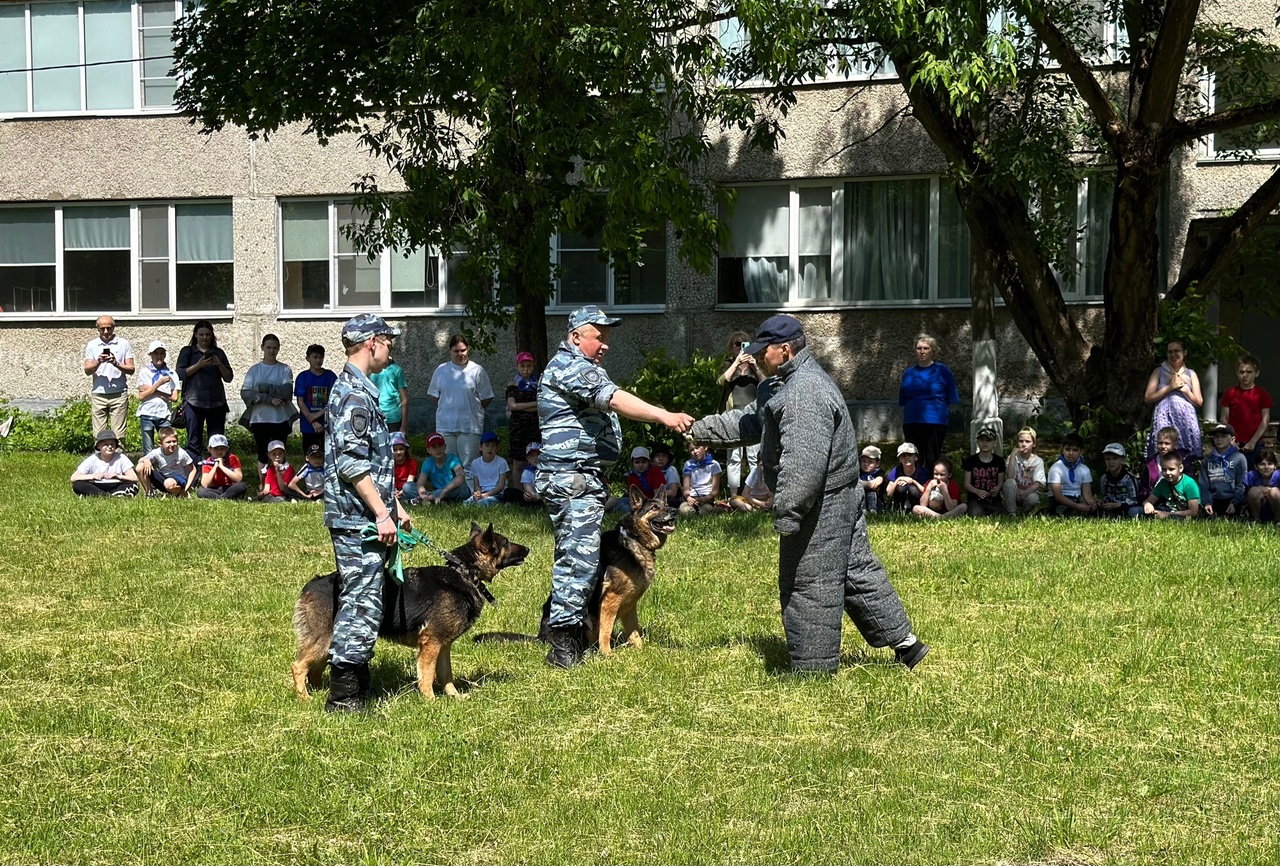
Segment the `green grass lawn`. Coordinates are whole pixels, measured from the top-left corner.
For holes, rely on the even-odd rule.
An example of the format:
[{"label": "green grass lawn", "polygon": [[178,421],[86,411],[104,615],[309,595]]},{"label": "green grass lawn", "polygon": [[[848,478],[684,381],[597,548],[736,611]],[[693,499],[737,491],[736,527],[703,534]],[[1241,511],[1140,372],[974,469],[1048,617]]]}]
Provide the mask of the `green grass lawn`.
[{"label": "green grass lawn", "polygon": [[[787,676],[776,592],[776,540],[767,521],[745,514],[683,522],[660,560],[658,579],[639,611],[648,644],[564,673],[544,666],[539,645],[457,643],[453,662],[470,700],[423,702],[415,691],[410,650],[381,644],[373,667],[378,703],[365,717],[328,717],[318,701],[296,702],[289,685],[292,605],[304,580],[333,566],[319,507],[141,500],[78,500],[66,481],[76,457],[0,453],[0,623],[0,862],[113,863],[583,863],[1274,863],[1280,860],[1277,591],[1280,550],[1275,529],[1248,525],[1023,521],[874,524],[871,536],[932,655],[914,674],[894,664],[889,650],[869,650],[847,624],[842,671],[830,678]],[[500,508],[482,514],[533,551],[527,563],[494,583],[500,607],[486,610],[476,630],[533,630],[549,579],[552,544],[543,515]],[[417,525],[449,547],[464,541],[473,511],[456,508],[420,511]],[[410,564],[432,564],[430,553],[413,553]]]}]

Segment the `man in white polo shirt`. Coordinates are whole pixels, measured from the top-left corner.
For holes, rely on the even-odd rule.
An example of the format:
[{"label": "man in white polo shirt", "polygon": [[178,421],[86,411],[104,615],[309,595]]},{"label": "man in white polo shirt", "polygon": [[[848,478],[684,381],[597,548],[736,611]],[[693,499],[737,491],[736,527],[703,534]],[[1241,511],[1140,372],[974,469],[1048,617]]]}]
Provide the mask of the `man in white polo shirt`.
[{"label": "man in white polo shirt", "polygon": [[92,380],[90,400],[93,432],[95,436],[102,430],[109,428],[118,432],[123,447],[129,397],[126,377],[136,372],[134,354],[129,342],[115,333],[115,323],[110,315],[102,315],[96,322],[98,336],[87,343],[84,356],[84,371]]}]

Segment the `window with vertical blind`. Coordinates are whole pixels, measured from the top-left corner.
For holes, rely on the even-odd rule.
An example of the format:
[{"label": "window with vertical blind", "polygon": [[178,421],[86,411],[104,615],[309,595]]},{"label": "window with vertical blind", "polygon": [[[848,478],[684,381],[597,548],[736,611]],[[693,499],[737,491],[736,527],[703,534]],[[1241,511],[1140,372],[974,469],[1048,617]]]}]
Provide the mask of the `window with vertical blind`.
[{"label": "window with vertical blind", "polygon": [[173,25],[183,13],[183,0],[78,0],[71,2],[0,3],[0,71],[0,116],[160,110],[172,110],[177,80],[172,76]]},{"label": "window with vertical blind", "polygon": [[366,220],[364,214],[349,201],[337,199],[283,200],[280,205],[281,310],[291,312],[356,309],[389,311],[432,310],[464,307],[465,301],[457,268],[467,255],[459,249],[444,257],[435,250],[385,250],[372,259],[358,251],[343,229]]},{"label": "window with vertical blind", "polygon": [[7,314],[57,313],[215,313],[233,309],[232,204],[201,201],[0,206],[0,311]]}]

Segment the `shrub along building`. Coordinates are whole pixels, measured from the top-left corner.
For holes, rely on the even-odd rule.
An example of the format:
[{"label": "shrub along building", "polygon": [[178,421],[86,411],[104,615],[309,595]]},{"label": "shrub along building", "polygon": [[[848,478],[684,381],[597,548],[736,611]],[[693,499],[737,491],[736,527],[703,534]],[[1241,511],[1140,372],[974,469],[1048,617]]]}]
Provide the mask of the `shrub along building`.
[{"label": "shrub along building", "polygon": [[[80,357],[96,316],[109,312],[135,348],[162,338],[175,358],[197,319],[211,320],[239,378],[260,356],[258,345],[267,332],[281,337],[280,359],[300,372],[308,343],[327,345],[329,367],[341,365],[340,323],[358,311],[378,311],[406,330],[396,352],[415,398],[423,396],[433,368],[447,358],[447,335],[465,323],[455,259],[430,249],[366,259],[340,231],[353,220],[352,182],[370,174],[387,190],[397,182],[346,138],[322,147],[298,128],[258,141],[235,129],[204,135],[174,108],[170,31],[184,4],[166,1],[0,2],[0,338],[11,361],[0,368],[0,397],[36,409],[87,393]],[[706,173],[738,192],[730,244],[722,248],[712,274],[698,273],[679,262],[673,231],[649,236],[643,266],[610,267],[590,230],[548,239],[557,285],[546,311],[554,344],[572,307],[594,302],[625,318],[607,362],[613,376],[624,377],[654,348],[682,358],[696,350],[721,353],[732,330],[747,330],[778,310],[803,319],[812,344],[856,409],[862,438],[892,438],[898,431],[897,386],[919,331],[935,335],[968,400],[973,373],[969,234],[939,151],[908,111],[902,86],[884,64],[833,73],[799,88],[780,146],[772,154],[750,150],[741,136],[724,133]],[[1226,136],[1211,134],[1176,160],[1161,207],[1161,270],[1171,280],[1187,254],[1207,246],[1223,214],[1241,206],[1274,169],[1280,141],[1246,158],[1225,158]],[[1075,266],[1060,275],[1069,312],[1087,333],[1098,334],[1114,179],[1102,165],[1067,200],[1079,229],[1064,239]],[[1008,423],[1019,423],[1048,389],[1048,379],[1003,305],[996,305],[994,341],[1000,411]],[[1239,264],[1217,310],[1223,326],[1263,360],[1264,375],[1280,369],[1276,319],[1249,313],[1255,300],[1235,277],[1254,271],[1277,288],[1275,244],[1266,258]],[[510,375],[518,348],[507,334],[493,356],[476,356],[497,383]],[[1214,418],[1214,393],[1235,381],[1232,364],[1220,385],[1208,370],[1204,416]],[[1230,3],[1275,31],[1265,11]],[[724,42],[741,38],[727,21]]]}]

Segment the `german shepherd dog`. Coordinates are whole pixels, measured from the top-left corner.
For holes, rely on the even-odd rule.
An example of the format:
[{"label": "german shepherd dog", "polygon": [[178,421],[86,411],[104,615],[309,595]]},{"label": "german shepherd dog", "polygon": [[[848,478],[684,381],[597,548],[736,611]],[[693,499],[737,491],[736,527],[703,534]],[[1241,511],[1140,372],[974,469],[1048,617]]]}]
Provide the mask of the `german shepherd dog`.
[{"label": "german shepherd dog", "polygon": [[[623,626],[622,637],[629,646],[640,648],[643,643],[638,624],[637,604],[654,580],[657,553],[675,529],[676,511],[668,506],[662,497],[646,500],[637,488],[631,487],[628,494],[632,512],[623,518],[615,529],[602,533],[600,561],[597,576],[584,618],[586,647],[598,646],[600,654],[611,656],[614,624],[621,618]],[[503,632],[490,632],[476,636],[475,640],[508,640],[549,642],[551,595],[544,602],[538,636]]]},{"label": "german shepherd dog", "polygon": [[[460,696],[453,682],[450,652],[453,642],[475,624],[489,596],[486,585],[503,569],[522,564],[530,550],[494,531],[491,523],[485,531],[473,522],[468,542],[450,551],[466,566],[467,576],[449,566],[405,567],[403,586],[388,576],[383,583],[383,610],[378,637],[417,649],[417,677],[419,692],[427,699],[434,698],[433,684],[439,683],[447,696]],[[339,594],[338,572],[314,577],[304,587],[295,608],[293,624],[298,640],[297,656],[291,667],[294,686],[299,698],[308,698],[308,685],[318,689],[327,662]]]}]

